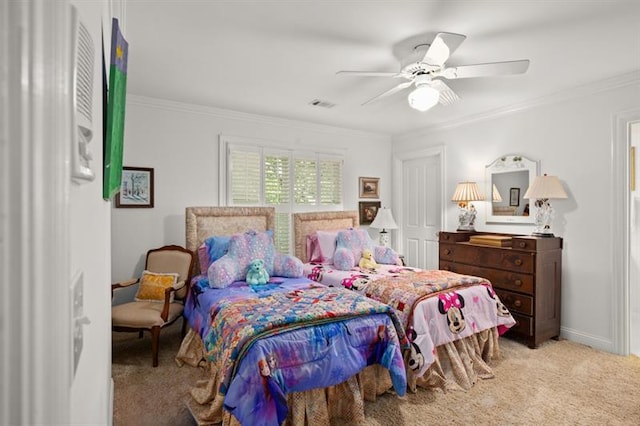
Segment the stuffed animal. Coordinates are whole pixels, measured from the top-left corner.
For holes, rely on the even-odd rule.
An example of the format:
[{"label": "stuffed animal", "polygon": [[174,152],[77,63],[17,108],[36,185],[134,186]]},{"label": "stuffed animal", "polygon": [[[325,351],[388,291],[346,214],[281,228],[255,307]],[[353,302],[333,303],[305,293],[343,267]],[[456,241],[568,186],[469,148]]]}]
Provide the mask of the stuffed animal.
[{"label": "stuffed animal", "polygon": [[265,268],[264,261],[261,259],[255,259],[250,262],[246,278],[246,282],[251,285],[266,284],[269,280],[269,276]]},{"label": "stuffed animal", "polygon": [[363,269],[375,269],[378,265],[374,258],[372,251],[368,249],[364,249],[362,252],[362,256],[359,262],[359,267]]}]

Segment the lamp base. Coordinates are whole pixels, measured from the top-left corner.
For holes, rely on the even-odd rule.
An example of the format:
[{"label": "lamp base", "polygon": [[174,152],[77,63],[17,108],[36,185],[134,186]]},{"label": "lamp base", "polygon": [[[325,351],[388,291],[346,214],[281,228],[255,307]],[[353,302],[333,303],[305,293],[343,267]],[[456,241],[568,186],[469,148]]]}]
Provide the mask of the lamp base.
[{"label": "lamp base", "polygon": [[457,229],[457,231],[471,232],[475,232],[476,231],[473,225],[460,225]]},{"label": "lamp base", "polygon": [[380,246],[387,247],[389,246],[390,242],[390,238],[389,233],[385,230],[384,229],[380,232],[379,237],[379,242]]}]

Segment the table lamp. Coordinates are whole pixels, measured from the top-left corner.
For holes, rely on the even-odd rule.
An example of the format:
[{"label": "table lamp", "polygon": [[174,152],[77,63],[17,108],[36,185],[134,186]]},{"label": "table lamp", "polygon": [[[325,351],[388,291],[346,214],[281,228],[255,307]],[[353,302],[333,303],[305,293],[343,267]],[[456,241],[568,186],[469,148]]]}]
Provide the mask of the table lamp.
[{"label": "table lamp", "polygon": [[535,216],[535,224],[536,226],[532,235],[544,237],[553,237],[554,235],[551,230],[551,223],[553,218],[554,212],[549,202],[549,199],[564,199],[568,198],[558,177],[545,174],[542,176],[537,176],[527,190],[524,196],[525,199],[535,199],[535,206],[538,207]]},{"label": "table lamp", "polygon": [[382,207],[384,208],[379,209],[373,221],[369,226],[376,229],[381,229],[379,236],[379,243],[381,246],[388,247],[390,242],[390,236],[386,229],[397,229],[398,227],[393,217],[390,209]]},{"label": "table lamp", "polygon": [[483,199],[478,190],[476,182],[460,182],[457,186],[453,196],[451,200],[457,202],[460,211],[459,214],[459,225],[457,229],[459,231],[475,231],[474,223],[477,212],[474,206],[469,202],[474,201],[481,201]]}]

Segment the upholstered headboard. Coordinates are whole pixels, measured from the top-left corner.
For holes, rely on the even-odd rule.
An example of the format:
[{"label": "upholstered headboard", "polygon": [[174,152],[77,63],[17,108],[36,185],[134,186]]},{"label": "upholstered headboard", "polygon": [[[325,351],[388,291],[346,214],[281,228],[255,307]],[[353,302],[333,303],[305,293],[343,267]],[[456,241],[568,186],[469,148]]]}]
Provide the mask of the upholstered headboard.
[{"label": "upholstered headboard", "polygon": [[[264,231],[275,229],[275,209],[271,207],[187,207],[185,212],[186,228],[186,248],[195,253],[205,239],[211,236],[226,236],[244,232],[248,230]],[[200,269],[197,254],[195,258],[196,262],[195,271]]]},{"label": "upholstered headboard", "polygon": [[337,230],[358,227],[359,221],[359,216],[357,211],[332,211],[328,212],[321,212],[299,213],[293,214],[295,247],[295,256],[305,262],[308,260],[306,241],[307,235],[319,230]]}]

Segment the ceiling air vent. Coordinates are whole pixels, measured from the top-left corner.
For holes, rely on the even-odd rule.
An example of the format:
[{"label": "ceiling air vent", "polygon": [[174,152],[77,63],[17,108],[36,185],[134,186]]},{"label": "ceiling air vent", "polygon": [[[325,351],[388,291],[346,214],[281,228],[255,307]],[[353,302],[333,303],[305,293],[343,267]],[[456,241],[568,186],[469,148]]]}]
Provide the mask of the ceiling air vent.
[{"label": "ceiling air vent", "polygon": [[314,101],[309,102],[309,105],[326,108],[332,108],[336,105],[332,103],[327,101],[323,101],[318,99],[312,100]]}]

